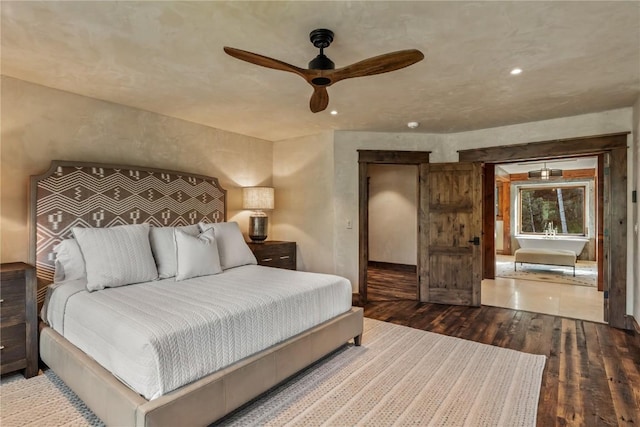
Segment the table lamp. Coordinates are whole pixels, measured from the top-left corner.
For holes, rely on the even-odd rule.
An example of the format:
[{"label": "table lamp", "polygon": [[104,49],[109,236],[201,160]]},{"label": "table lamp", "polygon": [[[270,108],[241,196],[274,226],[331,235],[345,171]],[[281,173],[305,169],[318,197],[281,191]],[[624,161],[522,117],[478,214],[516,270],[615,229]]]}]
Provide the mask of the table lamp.
[{"label": "table lamp", "polygon": [[250,217],[249,228],[249,237],[254,242],[262,242],[267,238],[268,226],[268,217],[264,211],[274,209],[274,189],[270,187],[243,187],[243,209],[251,209],[253,211]]}]

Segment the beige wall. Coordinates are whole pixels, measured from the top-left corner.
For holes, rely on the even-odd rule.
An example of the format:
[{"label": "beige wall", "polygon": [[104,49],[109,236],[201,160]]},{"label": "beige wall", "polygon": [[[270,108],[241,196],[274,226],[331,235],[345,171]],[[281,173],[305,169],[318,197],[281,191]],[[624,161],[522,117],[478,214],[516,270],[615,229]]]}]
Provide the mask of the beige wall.
[{"label": "beige wall", "polygon": [[405,165],[369,165],[368,170],[369,180],[369,260],[383,262],[412,265],[417,265],[417,188],[418,170],[417,166]]},{"label": "beige wall", "polygon": [[1,82],[1,174],[0,217],[1,261],[28,261],[28,242],[27,197],[29,176],[44,172],[53,159],[125,164],[180,170],[218,177],[223,187],[229,190],[229,219],[239,221],[243,230],[247,228],[248,214],[240,210],[240,186],[272,184],[272,142],[227,132],[148,112],[48,88],[3,76]]},{"label": "beige wall", "polygon": [[297,262],[299,270],[328,273],[334,273],[333,248],[333,235],[334,207],[332,201],[334,191],[333,184],[333,138],[332,131],[317,135],[275,142],[273,146],[273,182],[275,189],[275,210],[271,213],[273,225],[270,232],[270,239],[297,241]]}]

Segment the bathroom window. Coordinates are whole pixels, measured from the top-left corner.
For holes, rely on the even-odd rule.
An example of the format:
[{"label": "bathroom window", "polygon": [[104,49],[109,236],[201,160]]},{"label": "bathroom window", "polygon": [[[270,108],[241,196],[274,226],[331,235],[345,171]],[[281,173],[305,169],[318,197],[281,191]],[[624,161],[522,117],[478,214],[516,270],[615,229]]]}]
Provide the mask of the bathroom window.
[{"label": "bathroom window", "polygon": [[585,200],[586,186],[531,187],[521,187],[519,191],[520,211],[520,234],[544,234],[552,229],[555,235],[586,235]]}]

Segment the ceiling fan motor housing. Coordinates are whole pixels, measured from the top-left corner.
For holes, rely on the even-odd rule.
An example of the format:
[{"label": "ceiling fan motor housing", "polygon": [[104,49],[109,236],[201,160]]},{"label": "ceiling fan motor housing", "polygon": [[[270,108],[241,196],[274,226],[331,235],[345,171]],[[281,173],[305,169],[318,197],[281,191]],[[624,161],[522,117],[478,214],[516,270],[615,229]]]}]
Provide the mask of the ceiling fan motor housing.
[{"label": "ceiling fan motor housing", "polygon": [[316,70],[332,70],[335,68],[335,64],[328,57],[323,54],[319,54],[321,55],[316,56],[313,60],[308,63],[309,69]]},{"label": "ceiling fan motor housing", "polygon": [[[320,54],[308,63],[308,68],[312,70],[331,70],[335,69],[335,65],[333,61],[328,58],[322,51],[329,46],[333,40],[334,34],[331,30],[325,29],[316,29],[310,33],[310,40],[314,46],[320,50]],[[328,86],[332,81],[326,77],[315,77],[310,81],[314,84],[320,86]]]}]

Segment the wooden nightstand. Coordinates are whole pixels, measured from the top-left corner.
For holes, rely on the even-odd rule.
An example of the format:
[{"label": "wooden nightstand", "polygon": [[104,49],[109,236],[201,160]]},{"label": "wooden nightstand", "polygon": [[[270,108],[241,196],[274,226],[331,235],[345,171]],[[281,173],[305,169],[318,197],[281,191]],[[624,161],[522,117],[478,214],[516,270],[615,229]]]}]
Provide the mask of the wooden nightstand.
[{"label": "wooden nightstand", "polygon": [[24,377],[29,378],[37,375],[38,367],[37,320],[36,283],[35,270],[33,266],[19,262],[15,263],[2,264],[0,271],[0,355],[1,359],[0,366],[0,374],[11,372],[24,368]]},{"label": "wooden nightstand", "polygon": [[259,265],[287,269],[296,270],[296,242],[276,241],[265,241],[261,243],[247,242],[248,245],[256,257]]}]

